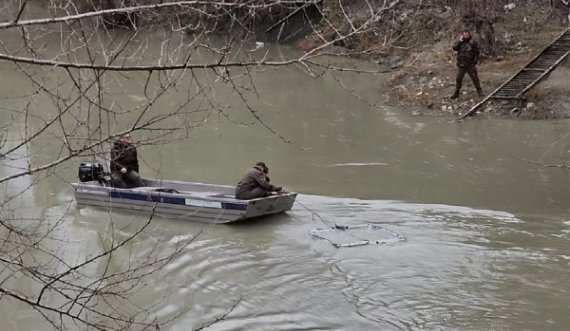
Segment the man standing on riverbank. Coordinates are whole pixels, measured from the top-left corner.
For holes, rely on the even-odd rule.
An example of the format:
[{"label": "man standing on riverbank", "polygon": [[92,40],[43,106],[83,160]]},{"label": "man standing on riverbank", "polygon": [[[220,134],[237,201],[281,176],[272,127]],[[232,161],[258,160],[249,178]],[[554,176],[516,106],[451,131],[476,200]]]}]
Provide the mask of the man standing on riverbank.
[{"label": "man standing on riverbank", "polygon": [[454,99],[458,98],[462,87],[462,82],[465,75],[467,73],[473,82],[479,96],[483,95],[476,67],[480,56],[480,51],[477,42],[472,39],[470,31],[466,29],[462,31],[459,40],[454,44],[453,49],[457,54],[457,71],[455,91],[450,98]]}]

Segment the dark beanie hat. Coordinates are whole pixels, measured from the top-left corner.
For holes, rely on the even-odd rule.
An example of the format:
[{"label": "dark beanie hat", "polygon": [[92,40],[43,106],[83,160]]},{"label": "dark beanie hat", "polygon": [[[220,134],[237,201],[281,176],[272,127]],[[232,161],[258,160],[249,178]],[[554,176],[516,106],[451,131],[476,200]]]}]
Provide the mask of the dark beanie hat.
[{"label": "dark beanie hat", "polygon": [[258,162],[254,165],[261,167],[265,172],[268,172],[268,168],[264,162]]}]

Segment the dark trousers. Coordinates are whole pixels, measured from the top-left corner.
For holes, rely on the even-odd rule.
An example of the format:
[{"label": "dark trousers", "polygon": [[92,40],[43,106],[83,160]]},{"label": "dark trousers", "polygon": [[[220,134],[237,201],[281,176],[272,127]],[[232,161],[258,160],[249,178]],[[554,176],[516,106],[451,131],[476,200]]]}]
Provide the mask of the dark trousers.
[{"label": "dark trousers", "polygon": [[132,170],[124,174],[119,172],[113,172],[111,175],[112,183],[114,187],[123,188],[132,188],[137,187],[144,186],[141,176],[135,171]]},{"label": "dark trousers", "polygon": [[455,94],[458,95],[462,87],[462,82],[465,75],[467,73],[473,82],[478,93],[479,94],[483,93],[482,92],[482,91],[476,67],[476,65],[466,67],[458,66],[457,74],[456,79],[456,83]]},{"label": "dark trousers", "polygon": [[249,191],[245,191],[239,190],[241,191],[236,192],[236,197],[237,199],[246,200],[270,196],[270,192],[265,189],[261,187],[257,187]]}]

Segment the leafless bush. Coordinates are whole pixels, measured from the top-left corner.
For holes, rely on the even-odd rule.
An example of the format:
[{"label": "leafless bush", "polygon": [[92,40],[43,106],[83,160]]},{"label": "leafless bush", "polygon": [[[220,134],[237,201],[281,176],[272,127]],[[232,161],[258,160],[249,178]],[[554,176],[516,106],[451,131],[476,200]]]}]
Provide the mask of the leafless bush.
[{"label": "leafless bush", "polygon": [[[268,125],[248,102],[248,95],[256,94],[255,71],[296,65],[316,77],[328,70],[355,70],[334,66],[321,57],[328,46],[369,30],[372,23],[379,20],[389,7],[374,8],[367,18],[354,23],[350,15],[343,16],[351,27],[348,31],[337,31],[333,38],[321,35],[321,43],[316,47],[293,58],[272,58],[266,54],[249,52],[243,36],[226,35],[216,39],[208,34],[216,29],[204,21],[237,26],[248,35],[252,33],[248,20],[265,12],[270,26],[276,24],[303,6],[314,5],[315,1],[158,1],[81,1],[53,0],[49,2],[13,0],[3,7],[0,25],[0,60],[3,66],[17,70],[29,87],[18,95],[8,96],[2,106],[2,116],[22,128],[21,134],[7,139],[11,131],[4,128],[0,138],[0,168],[11,169],[0,176],[2,200],[0,207],[0,301],[2,305],[18,304],[43,317],[55,329],[133,330],[159,328],[169,321],[155,320],[150,307],[135,307],[128,304],[129,298],[144,278],[171,261],[195,239],[191,237],[166,251],[151,247],[146,259],[128,262],[120,267],[112,267],[115,256],[121,252],[152,223],[152,217],[127,235],[117,234],[102,242],[101,249],[88,256],[62,256],[60,252],[73,243],[71,238],[61,238],[57,231],[65,221],[67,212],[55,219],[26,213],[29,209],[29,193],[65,164],[84,159],[108,161],[108,145],[113,138],[126,132],[137,132],[140,144],[161,145],[185,138],[211,115],[227,116],[227,107],[218,100],[214,91],[221,86],[240,98],[255,120],[288,144],[288,139]],[[48,141],[58,152],[37,161],[29,147],[36,145],[42,146]],[[118,95],[127,92],[138,96],[129,102],[118,102]],[[129,29],[113,29],[121,16]],[[186,97],[174,105],[167,102],[174,95]],[[32,284],[29,290],[21,290],[20,282]],[[199,15],[197,21],[187,18]],[[137,24],[141,18],[146,24]]]}]

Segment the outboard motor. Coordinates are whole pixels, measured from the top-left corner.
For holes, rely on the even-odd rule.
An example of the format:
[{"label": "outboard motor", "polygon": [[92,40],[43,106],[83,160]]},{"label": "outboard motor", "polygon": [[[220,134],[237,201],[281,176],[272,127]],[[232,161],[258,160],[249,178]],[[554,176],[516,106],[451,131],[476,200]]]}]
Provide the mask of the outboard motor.
[{"label": "outboard motor", "polygon": [[99,181],[105,175],[103,166],[101,163],[93,162],[81,162],[79,167],[78,176],[80,181],[82,182],[95,181]]}]

